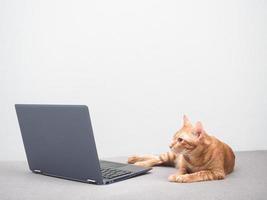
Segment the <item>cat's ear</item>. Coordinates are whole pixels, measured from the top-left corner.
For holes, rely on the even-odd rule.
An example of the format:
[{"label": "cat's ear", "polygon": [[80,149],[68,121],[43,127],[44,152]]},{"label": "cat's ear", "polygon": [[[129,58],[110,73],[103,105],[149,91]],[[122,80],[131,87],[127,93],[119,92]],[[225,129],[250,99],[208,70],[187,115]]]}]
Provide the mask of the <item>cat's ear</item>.
[{"label": "cat's ear", "polygon": [[192,126],[191,123],[186,115],[183,115],[183,124],[184,128],[186,126]]},{"label": "cat's ear", "polygon": [[200,121],[196,122],[196,124],[194,130],[195,133],[198,137],[202,135],[203,132],[204,134],[204,129],[202,123]]}]

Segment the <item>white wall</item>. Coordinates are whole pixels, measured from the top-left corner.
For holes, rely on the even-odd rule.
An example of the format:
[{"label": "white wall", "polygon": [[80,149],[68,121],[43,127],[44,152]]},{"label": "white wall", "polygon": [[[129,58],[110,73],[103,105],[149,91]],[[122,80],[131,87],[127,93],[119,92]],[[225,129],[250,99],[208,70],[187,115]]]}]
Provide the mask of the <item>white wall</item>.
[{"label": "white wall", "polygon": [[0,0],[0,155],[0,159],[26,159],[14,109],[14,103],[48,103],[85,104],[89,105],[99,153],[102,157],[166,151],[171,137],[181,123],[182,116],[185,112],[193,121],[201,120],[209,133],[214,135],[228,143],[236,150],[248,150],[267,149],[267,80],[267,0],[227,0],[221,1],[191,0],[187,1],[143,0],[128,1],[122,0],[62,1],[18,0]]}]

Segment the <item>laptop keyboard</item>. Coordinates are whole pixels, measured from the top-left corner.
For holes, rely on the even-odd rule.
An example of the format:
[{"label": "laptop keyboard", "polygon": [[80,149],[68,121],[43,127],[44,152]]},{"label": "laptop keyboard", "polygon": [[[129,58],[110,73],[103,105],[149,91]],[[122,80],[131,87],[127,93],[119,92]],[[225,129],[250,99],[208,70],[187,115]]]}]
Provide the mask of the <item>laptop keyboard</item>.
[{"label": "laptop keyboard", "polygon": [[110,179],[118,177],[124,175],[132,173],[129,171],[119,169],[111,168],[101,168],[101,170],[103,178],[108,179]]}]

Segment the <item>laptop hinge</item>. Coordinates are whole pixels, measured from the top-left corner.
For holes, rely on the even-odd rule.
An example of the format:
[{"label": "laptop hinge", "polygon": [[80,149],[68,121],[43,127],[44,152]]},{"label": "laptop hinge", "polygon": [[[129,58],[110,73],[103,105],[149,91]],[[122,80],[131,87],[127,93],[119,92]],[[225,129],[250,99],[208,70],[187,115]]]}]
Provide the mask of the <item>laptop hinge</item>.
[{"label": "laptop hinge", "polygon": [[96,181],[91,179],[86,179],[87,182],[92,183],[96,183]]},{"label": "laptop hinge", "polygon": [[32,171],[36,172],[34,173],[41,173],[41,170],[36,169]]}]

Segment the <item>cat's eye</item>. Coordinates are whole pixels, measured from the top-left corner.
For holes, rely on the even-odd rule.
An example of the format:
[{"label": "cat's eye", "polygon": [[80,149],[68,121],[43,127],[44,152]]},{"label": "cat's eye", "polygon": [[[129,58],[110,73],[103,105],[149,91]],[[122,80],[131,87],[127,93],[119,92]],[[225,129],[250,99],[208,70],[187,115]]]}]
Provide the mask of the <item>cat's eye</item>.
[{"label": "cat's eye", "polygon": [[182,138],[178,138],[177,140],[178,142],[182,142],[184,140]]}]

